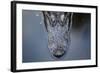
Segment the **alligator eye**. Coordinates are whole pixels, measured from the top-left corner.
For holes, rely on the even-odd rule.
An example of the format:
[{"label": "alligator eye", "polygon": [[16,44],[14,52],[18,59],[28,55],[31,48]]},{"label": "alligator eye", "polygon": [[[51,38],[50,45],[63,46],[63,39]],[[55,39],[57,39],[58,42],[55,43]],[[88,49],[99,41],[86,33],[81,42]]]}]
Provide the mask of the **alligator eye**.
[{"label": "alligator eye", "polygon": [[64,18],[64,14],[62,14],[60,18],[61,20],[62,22]]},{"label": "alligator eye", "polygon": [[51,15],[52,22],[53,21],[55,20],[55,16],[53,15]]},{"label": "alligator eye", "polygon": [[52,13],[50,17],[51,19],[51,25],[53,28],[56,24],[56,19],[54,15]]},{"label": "alligator eye", "polygon": [[60,25],[63,27],[66,23],[63,22],[68,20],[65,20],[65,15],[63,14],[61,14],[60,19]]}]

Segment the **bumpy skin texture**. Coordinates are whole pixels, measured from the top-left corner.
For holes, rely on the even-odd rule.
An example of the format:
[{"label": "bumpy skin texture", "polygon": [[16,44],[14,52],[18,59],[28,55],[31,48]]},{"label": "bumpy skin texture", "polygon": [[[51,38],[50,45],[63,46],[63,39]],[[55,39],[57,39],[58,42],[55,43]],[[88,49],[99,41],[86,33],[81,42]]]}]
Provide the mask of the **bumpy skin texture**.
[{"label": "bumpy skin texture", "polygon": [[72,23],[72,19],[73,13],[69,12],[60,12],[48,11],[44,11],[43,13],[45,26],[48,33],[48,47],[52,55],[53,56],[59,59],[60,58],[67,52],[69,48],[71,43],[70,34]]}]

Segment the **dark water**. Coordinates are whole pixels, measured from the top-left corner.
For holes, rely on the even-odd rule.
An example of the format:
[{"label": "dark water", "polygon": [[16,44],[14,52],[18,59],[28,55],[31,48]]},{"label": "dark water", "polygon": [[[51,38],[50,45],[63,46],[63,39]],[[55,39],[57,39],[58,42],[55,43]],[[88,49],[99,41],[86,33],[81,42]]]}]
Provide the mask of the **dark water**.
[{"label": "dark water", "polygon": [[[54,61],[57,59],[52,58],[51,53],[50,53],[48,48],[47,45],[48,45],[47,34],[44,23],[43,22],[42,17],[43,19],[42,13],[40,11],[24,10],[23,9],[22,16],[22,26],[23,24],[22,31],[22,37],[23,35],[22,44],[23,44],[22,47],[22,58],[24,59],[22,59],[24,63],[27,62],[39,62],[50,61]],[[67,53],[67,55],[66,53],[62,59],[59,60],[77,60],[90,59],[91,57],[90,53],[91,49],[90,44],[90,14],[76,13],[74,13],[73,20],[73,25],[71,33],[71,43],[70,48]],[[37,15],[38,13],[39,15],[39,16]],[[41,22],[42,20],[42,23],[39,22]]]}]

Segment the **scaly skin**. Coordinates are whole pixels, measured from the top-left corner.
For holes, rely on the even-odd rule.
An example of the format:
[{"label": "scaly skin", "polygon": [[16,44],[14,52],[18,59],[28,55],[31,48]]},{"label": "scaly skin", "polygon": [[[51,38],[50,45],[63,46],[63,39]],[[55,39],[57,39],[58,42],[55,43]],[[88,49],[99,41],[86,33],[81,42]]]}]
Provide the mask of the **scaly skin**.
[{"label": "scaly skin", "polygon": [[49,11],[45,11],[43,12],[45,27],[46,25],[46,29],[48,33],[48,47],[52,55],[53,56],[58,59],[62,57],[68,50],[70,46],[71,43],[70,34],[72,23],[72,19],[73,13],[69,12],[59,12]]}]

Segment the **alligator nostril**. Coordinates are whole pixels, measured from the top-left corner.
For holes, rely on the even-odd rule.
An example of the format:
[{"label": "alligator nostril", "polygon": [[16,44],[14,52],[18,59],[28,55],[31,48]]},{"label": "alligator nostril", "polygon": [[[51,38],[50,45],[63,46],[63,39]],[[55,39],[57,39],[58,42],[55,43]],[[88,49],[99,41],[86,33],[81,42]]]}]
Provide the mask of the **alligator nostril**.
[{"label": "alligator nostril", "polygon": [[56,56],[54,57],[58,58],[62,57],[65,53],[65,50],[61,49],[56,49],[55,51],[54,49],[53,56]]}]

